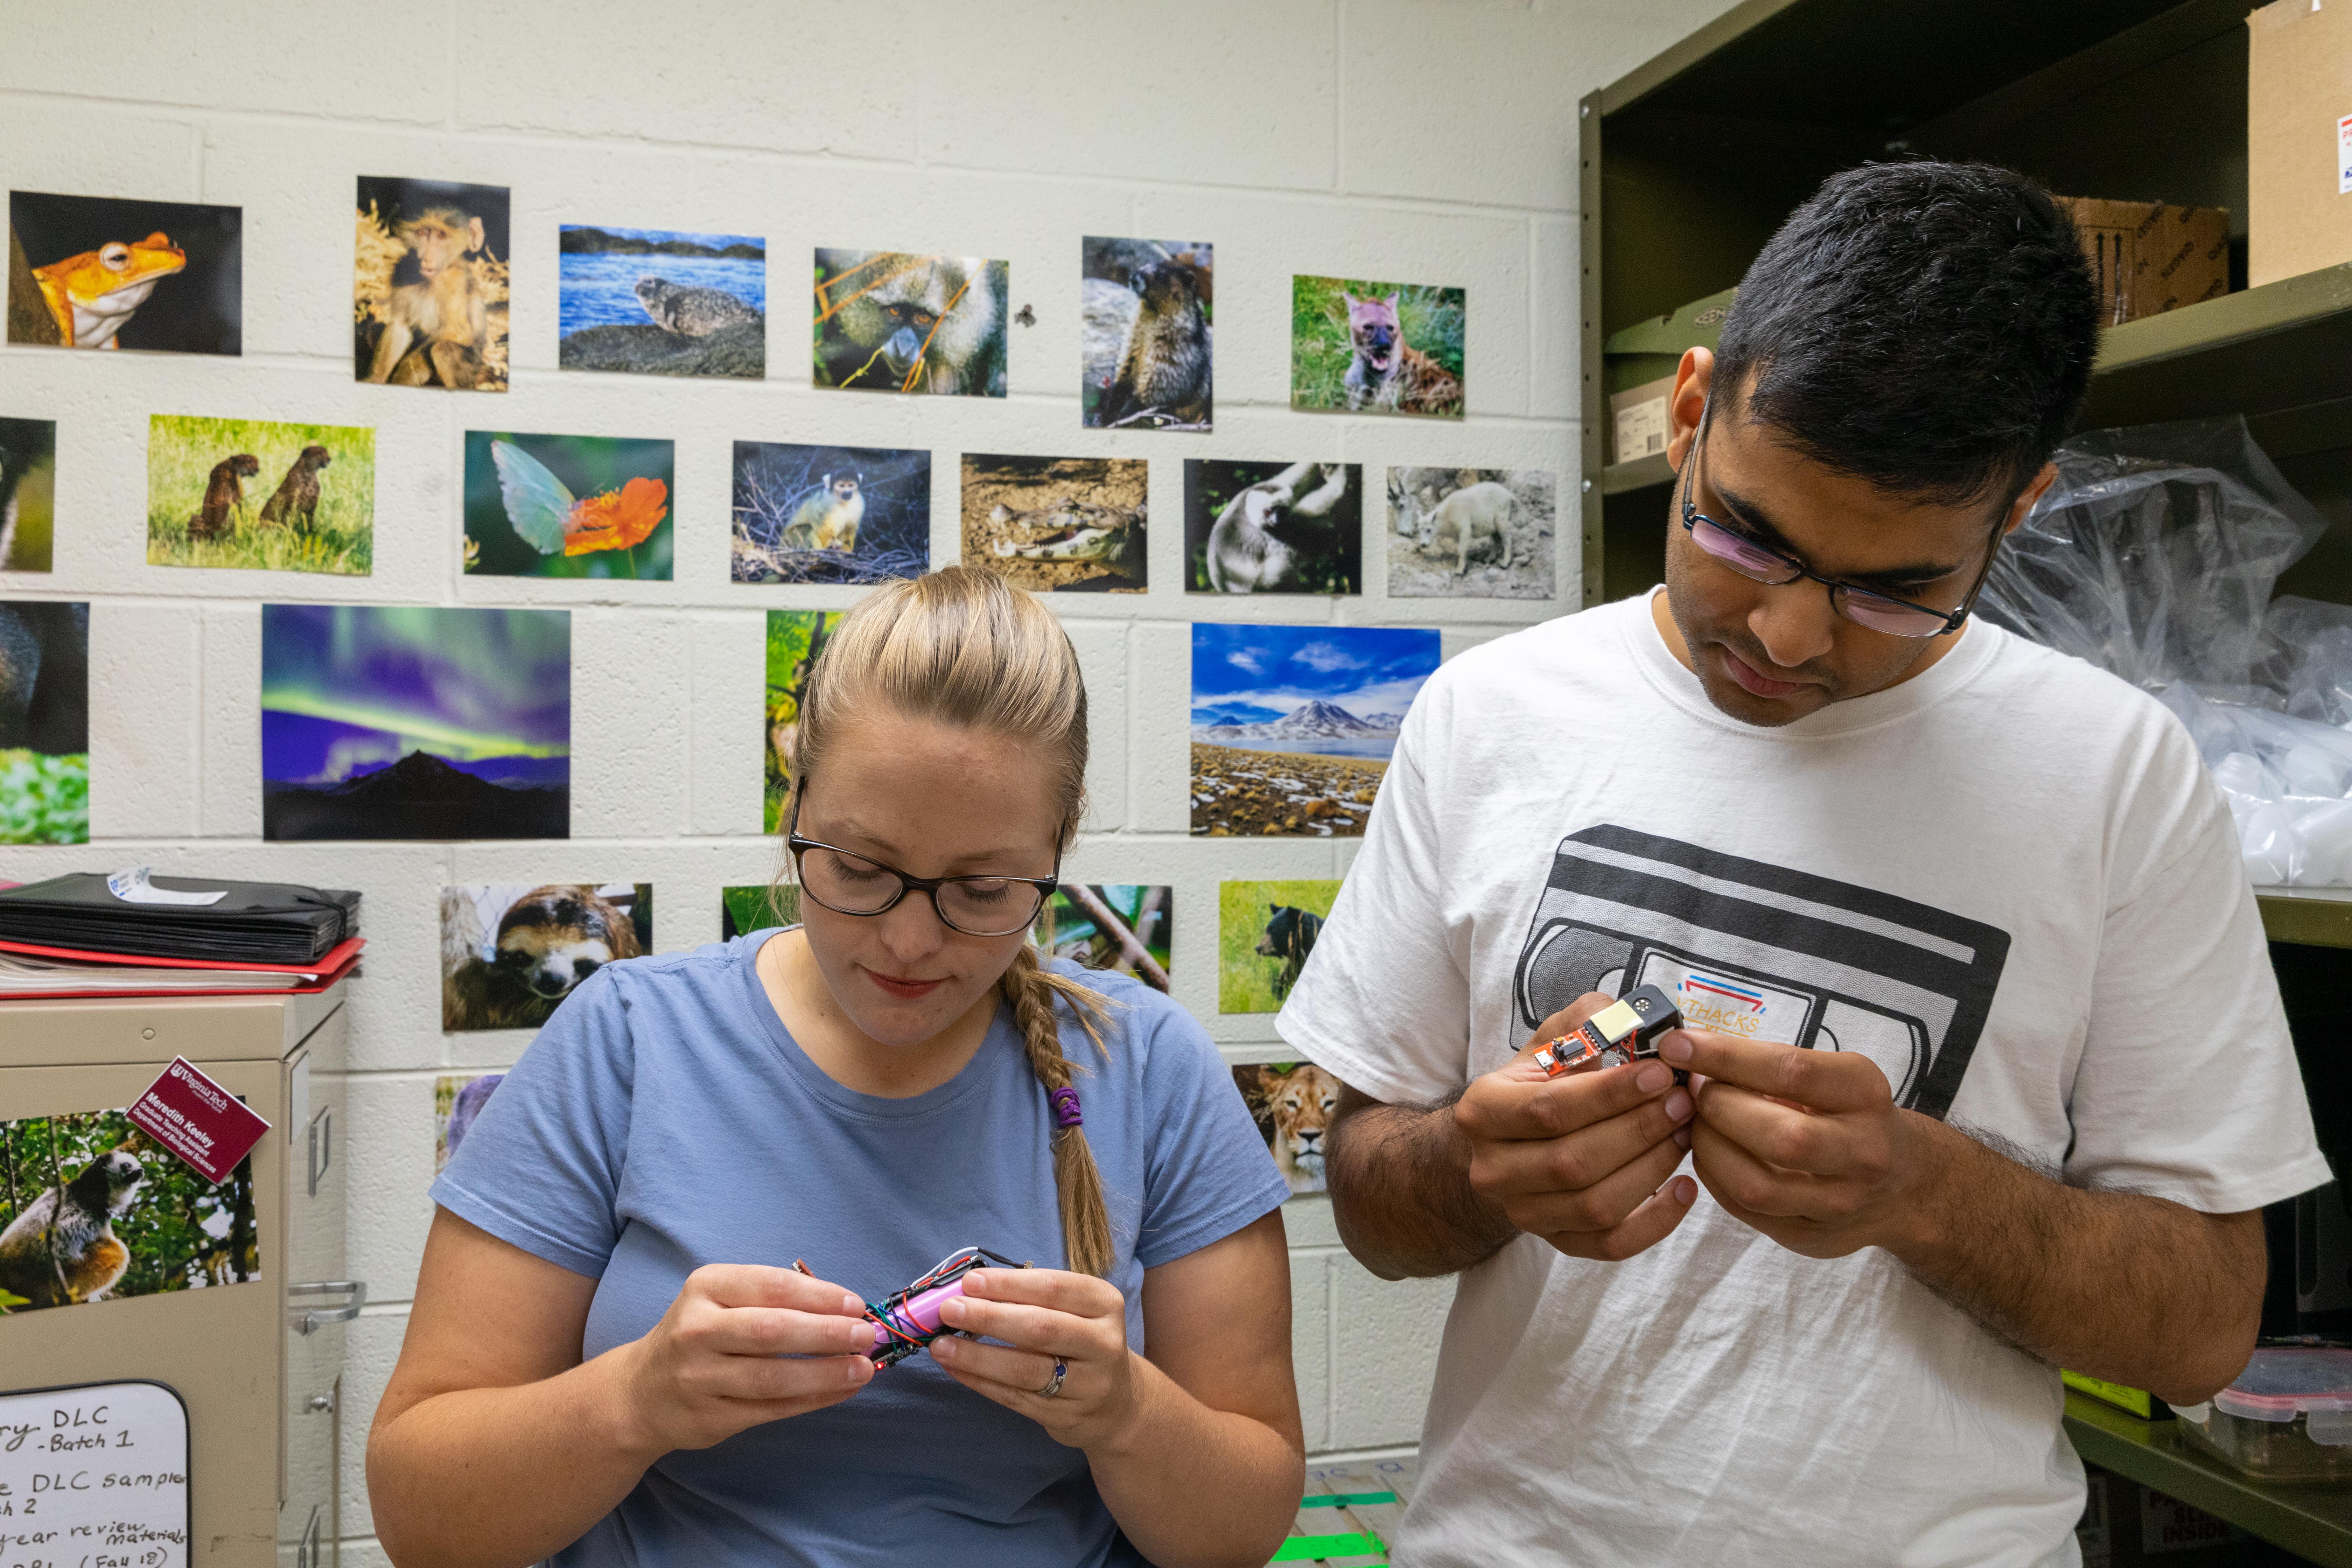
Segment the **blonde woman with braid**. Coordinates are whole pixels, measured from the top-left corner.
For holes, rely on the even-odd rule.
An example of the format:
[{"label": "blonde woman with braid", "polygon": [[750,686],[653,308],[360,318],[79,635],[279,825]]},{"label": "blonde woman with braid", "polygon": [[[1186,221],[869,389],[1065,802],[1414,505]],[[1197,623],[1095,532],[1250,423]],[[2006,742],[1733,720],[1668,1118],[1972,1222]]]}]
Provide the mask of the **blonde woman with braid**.
[{"label": "blonde woman with braid", "polygon": [[[404,1567],[666,1564],[1258,1567],[1285,1535],[1303,1483],[1279,1179],[1214,1048],[1179,1006],[1131,980],[1039,963],[1026,934],[1079,820],[1087,752],[1086,697],[1072,648],[1051,613],[990,574],[955,567],[873,593],[844,619],[812,673],[801,712],[787,846],[805,924],[604,968],[569,996],[490,1100],[433,1190],[436,1211],[400,1361],[379,1408],[367,1458],[375,1528],[391,1561]],[[866,1309],[967,1243],[1036,1266],[974,1270],[929,1351],[877,1371]]]}]

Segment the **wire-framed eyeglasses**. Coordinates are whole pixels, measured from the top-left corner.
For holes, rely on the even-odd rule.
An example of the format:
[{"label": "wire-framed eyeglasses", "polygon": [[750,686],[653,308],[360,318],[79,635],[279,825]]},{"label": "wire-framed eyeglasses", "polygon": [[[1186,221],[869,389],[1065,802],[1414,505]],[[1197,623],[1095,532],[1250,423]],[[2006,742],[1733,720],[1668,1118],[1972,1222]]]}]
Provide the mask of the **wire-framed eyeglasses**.
[{"label": "wire-framed eyeglasses", "polygon": [[1950,635],[1963,626],[1986,580],[2009,516],[2004,507],[1983,563],[1960,606],[1948,612],[1819,574],[1786,553],[1697,510],[1693,499],[1700,447],[1709,424],[1710,405],[1704,412],[1683,470],[1679,501],[1681,524],[1702,552],[1740,575],[1761,584],[1779,586],[1807,579],[1826,585],[1833,612],[1868,629],[1899,637],[1919,638]]},{"label": "wire-framed eyeglasses", "polygon": [[797,831],[798,798],[787,826],[786,847],[793,858],[802,893],[831,911],[861,917],[879,916],[897,906],[911,889],[928,894],[942,923],[964,934],[996,938],[1029,929],[1045,900],[1058,887],[1058,857],[1054,875],[1040,879],[997,876],[962,876],[937,879],[919,878],[873,858],[799,836]]}]

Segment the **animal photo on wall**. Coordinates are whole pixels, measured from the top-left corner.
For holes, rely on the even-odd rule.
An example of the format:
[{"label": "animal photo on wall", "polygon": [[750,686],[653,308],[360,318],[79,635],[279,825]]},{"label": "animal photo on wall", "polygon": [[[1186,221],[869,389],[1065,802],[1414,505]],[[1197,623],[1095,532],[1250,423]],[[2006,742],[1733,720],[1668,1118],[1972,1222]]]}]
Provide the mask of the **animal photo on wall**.
[{"label": "animal photo on wall", "polygon": [[507,187],[363,176],[357,181],[353,342],[356,378],[361,382],[503,393],[509,384],[509,197]]},{"label": "animal photo on wall", "polygon": [[445,887],[441,894],[442,1026],[445,1032],[531,1027],[541,1025],[570,993],[601,967],[652,951],[653,899],[650,884],[524,884]]},{"label": "animal photo on wall", "polygon": [[1276,1166],[1295,1195],[1327,1191],[1325,1163],[1328,1136],[1338,1110],[1340,1084],[1336,1076],[1310,1062],[1286,1061],[1234,1066],[1232,1070],[1235,1085],[1250,1110]]},{"label": "animal photo on wall", "polygon": [[274,841],[318,839],[466,840],[569,837],[572,627],[569,610],[266,605],[261,607],[261,749],[264,838]]},{"label": "animal photo on wall", "polygon": [[353,575],[372,574],[375,483],[374,432],[369,428],[157,415],[151,416],[148,452],[147,562],[155,565],[289,570]]},{"label": "animal photo on wall", "polygon": [[56,428],[54,421],[0,417],[0,572],[49,573],[53,565]]},{"label": "animal photo on wall", "polygon": [[728,885],[721,889],[721,940],[728,941],[755,931],[799,923],[799,889],[795,885],[782,884]]},{"label": "animal photo on wall", "polygon": [[1330,409],[1461,418],[1465,413],[1465,295],[1464,289],[1304,276],[1294,277],[1292,323],[1292,405],[1301,409]]},{"label": "animal photo on wall", "polygon": [[31,1117],[0,1122],[0,1316],[262,1279],[262,1249],[249,1154],[217,1185],[152,1141],[119,1109]]},{"label": "animal photo on wall", "polygon": [[1195,835],[1343,837],[1361,835],[1411,702],[1440,660],[1439,635],[1427,630],[1195,623],[1192,627],[1191,830]]},{"label": "animal photo on wall", "polygon": [[828,638],[842,618],[842,611],[768,611],[766,618],[764,759],[762,831],[772,836],[782,831],[793,775],[793,756],[802,699],[811,672]]},{"label": "animal photo on wall", "polygon": [[1141,459],[1066,458],[965,454],[961,478],[962,555],[966,563],[995,571],[1018,586],[1034,591],[1142,593],[1148,585],[1148,463]]},{"label": "animal photo on wall", "polygon": [[86,602],[0,601],[0,844],[79,844],[88,842],[89,824],[89,606]]},{"label": "animal photo on wall", "polygon": [[565,225],[559,237],[559,363],[562,369],[757,379],[765,376],[765,242],[756,237]]},{"label": "animal photo on wall", "polygon": [[465,437],[464,571],[469,574],[671,581],[675,540],[670,504],[674,481],[674,444],[667,440],[468,431]]},{"label": "animal photo on wall", "polygon": [[828,447],[740,441],[733,445],[730,574],[734,582],[870,584],[919,576],[929,569],[931,456],[927,450]]},{"label": "animal photo on wall", "polygon": [[1034,929],[1034,941],[1048,957],[1069,959],[1087,968],[1128,974],[1163,993],[1168,991],[1173,914],[1173,889],[1165,885],[1064,885],[1042,906]]},{"label": "animal photo on wall", "polygon": [[1002,398],[1006,395],[1008,271],[1006,262],[978,258],[820,248],[814,254],[813,382],[814,386]]},{"label": "animal photo on wall", "polygon": [[435,1079],[435,1149],[434,1173],[437,1177],[454,1154],[506,1075],[502,1072],[474,1075],[443,1075]]},{"label": "animal photo on wall", "polygon": [[1081,299],[1083,336],[1082,423],[1086,427],[1207,431],[1213,426],[1213,246],[1206,244],[1087,237],[1082,241]]},{"label": "animal photo on wall", "polygon": [[11,191],[7,340],[10,343],[226,355],[241,354],[242,281],[242,215],[239,207],[79,196]]},{"label": "animal photo on wall", "polygon": [[1304,967],[1341,885],[1338,879],[1223,881],[1219,885],[1219,940],[1218,1010],[1222,1013],[1272,1013],[1279,1010]]},{"label": "animal photo on wall", "polygon": [[1550,470],[1394,467],[1386,471],[1390,524],[1387,593],[1391,597],[1482,597],[1549,599],[1555,593],[1554,561],[1558,475]]},{"label": "animal photo on wall", "polygon": [[1352,595],[1362,592],[1363,494],[1362,468],[1358,464],[1242,462],[1222,459],[1187,459],[1184,465],[1187,590],[1197,593],[1283,593]]}]

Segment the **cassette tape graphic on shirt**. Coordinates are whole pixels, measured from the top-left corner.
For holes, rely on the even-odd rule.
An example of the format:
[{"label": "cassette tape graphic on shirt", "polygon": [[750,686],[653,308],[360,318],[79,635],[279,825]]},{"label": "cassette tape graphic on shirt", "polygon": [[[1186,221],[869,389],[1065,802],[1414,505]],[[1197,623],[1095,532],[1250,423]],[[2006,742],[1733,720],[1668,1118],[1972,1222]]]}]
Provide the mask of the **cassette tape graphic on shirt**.
[{"label": "cassette tape graphic on shirt", "polygon": [[2004,931],[1884,892],[1611,825],[1584,829],[1561,841],[1517,967],[1514,988],[1521,1037],[1586,992],[1621,995],[1637,984],[1654,984],[1675,999],[1690,1026],[1812,1048],[1862,1052],[1882,1067],[1898,1104],[1940,1119],[1952,1102],[1990,1009],[2011,942]]}]

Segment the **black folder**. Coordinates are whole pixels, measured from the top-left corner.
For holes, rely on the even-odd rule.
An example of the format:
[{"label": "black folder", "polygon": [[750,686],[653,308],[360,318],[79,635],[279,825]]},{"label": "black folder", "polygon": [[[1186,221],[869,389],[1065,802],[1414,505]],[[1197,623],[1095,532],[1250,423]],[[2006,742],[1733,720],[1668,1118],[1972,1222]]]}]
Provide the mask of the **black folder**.
[{"label": "black folder", "polygon": [[152,887],[171,892],[224,891],[225,896],[208,906],[133,903],[114,896],[104,874],[72,874],[0,891],[0,940],[128,956],[264,963],[310,963],[357,932],[358,891],[186,878],[152,877]]}]

